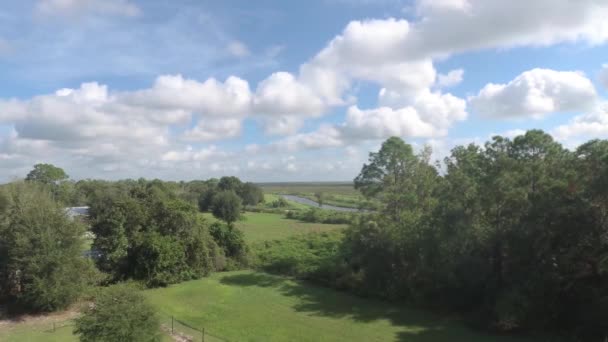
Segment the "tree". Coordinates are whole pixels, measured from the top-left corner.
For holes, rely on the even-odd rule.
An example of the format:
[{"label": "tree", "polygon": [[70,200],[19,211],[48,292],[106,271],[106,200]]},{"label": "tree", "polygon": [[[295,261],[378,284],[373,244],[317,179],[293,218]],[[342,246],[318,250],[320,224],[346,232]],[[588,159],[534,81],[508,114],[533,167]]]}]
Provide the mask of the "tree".
[{"label": "tree", "polygon": [[223,176],[225,177],[221,177],[219,181],[217,186],[220,191],[232,191],[236,193],[240,193],[243,185],[242,181],[237,177],[233,176]]},{"label": "tree", "polygon": [[430,148],[425,148],[419,155],[415,155],[411,146],[398,137],[391,137],[382,144],[380,151],[370,153],[369,164],[364,164],[360,173],[354,180],[355,188],[361,191],[366,198],[376,198],[384,203],[384,212],[397,221],[405,210],[419,208],[416,203],[425,203],[427,211],[429,205],[428,200],[431,192],[436,185],[437,171],[429,164]]},{"label": "tree", "polygon": [[244,205],[249,205],[254,206],[264,201],[264,194],[262,189],[258,186],[250,182],[246,182],[242,186],[239,194],[242,199]]},{"label": "tree", "polygon": [[81,250],[84,227],[78,221],[70,219],[62,208],[54,202],[47,190],[36,184],[28,183],[11,184],[2,191],[5,204],[0,212],[0,290],[6,298],[15,302],[20,308],[35,311],[51,311],[67,307],[77,299],[94,275],[90,261],[82,257]]},{"label": "tree", "polygon": [[314,196],[315,196],[316,199],[319,206],[320,207],[322,207],[324,202],[324,193],[319,191],[320,192],[315,192]]},{"label": "tree", "polygon": [[146,300],[143,294],[131,285],[122,284],[109,287],[101,291],[97,296],[93,304],[88,306],[83,315],[75,320],[75,334],[80,335],[80,341],[87,342],[103,342],[126,341],[140,342],[161,341],[160,326],[155,310]]},{"label": "tree", "polygon": [[26,181],[32,181],[37,182],[48,185],[52,184],[54,185],[59,183],[68,179],[69,177],[64,170],[51,164],[34,164],[34,169],[30,171],[26,177]]},{"label": "tree", "polygon": [[224,221],[230,225],[234,222],[240,218],[242,205],[241,202],[241,198],[232,191],[222,191],[215,196],[213,201],[212,210],[213,215],[217,218]]}]

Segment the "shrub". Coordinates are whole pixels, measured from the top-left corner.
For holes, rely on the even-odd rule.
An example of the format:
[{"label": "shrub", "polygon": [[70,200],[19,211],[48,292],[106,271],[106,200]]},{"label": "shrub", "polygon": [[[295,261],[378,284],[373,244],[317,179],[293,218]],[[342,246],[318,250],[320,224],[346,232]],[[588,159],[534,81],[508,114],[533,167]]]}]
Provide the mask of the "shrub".
[{"label": "shrub", "polygon": [[140,342],[161,341],[159,321],[152,306],[147,303],[145,297],[132,285],[121,284],[112,286],[104,289],[99,293],[93,304],[89,305],[81,317],[77,318],[75,324],[75,333],[80,336],[80,341],[87,342],[110,342],[121,341]]}]

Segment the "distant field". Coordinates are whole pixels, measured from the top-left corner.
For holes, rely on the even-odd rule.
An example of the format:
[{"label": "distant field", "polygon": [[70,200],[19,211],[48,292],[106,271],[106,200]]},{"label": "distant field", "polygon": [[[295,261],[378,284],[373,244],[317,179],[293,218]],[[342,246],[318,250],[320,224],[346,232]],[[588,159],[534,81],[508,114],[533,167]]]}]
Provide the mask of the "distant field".
[{"label": "distant field", "polygon": [[298,195],[316,201],[315,193],[322,193],[324,198],[324,203],[329,205],[353,208],[358,208],[364,199],[361,195],[354,187],[353,182],[295,182],[293,183],[262,183],[258,184],[266,193],[275,194],[285,194]]},{"label": "distant field", "polygon": [[358,195],[358,191],[354,189],[354,186],[352,182],[286,182],[284,183],[261,183],[257,184],[267,193],[282,193],[287,194],[325,192],[335,194]]},{"label": "distant field", "polygon": [[[286,219],[281,214],[263,213],[245,213],[243,221],[237,221],[236,226],[244,232],[247,242],[252,243],[262,241],[281,239],[304,233],[315,232],[321,232],[325,231],[345,228],[346,225],[323,224],[317,223],[307,223],[294,220]],[[205,212],[204,216],[210,220],[216,220],[211,214]]]},{"label": "distant field", "polygon": [[153,305],[166,317],[173,315],[190,325],[203,328],[210,333],[230,341],[358,341],[465,342],[520,342],[532,340],[488,335],[471,331],[458,321],[439,317],[420,311],[406,309],[383,302],[356,297],[348,294],[254,271],[215,273],[210,277],[160,289],[149,290],[145,292]]}]

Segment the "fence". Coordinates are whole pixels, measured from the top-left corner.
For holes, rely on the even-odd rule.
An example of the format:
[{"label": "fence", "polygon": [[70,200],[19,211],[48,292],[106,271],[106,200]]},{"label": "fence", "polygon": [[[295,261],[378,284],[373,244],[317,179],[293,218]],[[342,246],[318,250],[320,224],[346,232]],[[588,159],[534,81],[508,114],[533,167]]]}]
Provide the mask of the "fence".
[{"label": "fence", "polygon": [[[163,314],[159,315],[162,330],[164,333],[169,334],[177,341],[184,342],[196,342],[200,341],[205,342],[231,342],[212,333],[203,327],[197,327],[174,316]],[[74,323],[71,319],[66,321],[54,322],[50,323],[40,330],[45,333],[55,333],[59,332],[64,333],[69,333],[64,330],[65,329],[74,327]]]},{"label": "fence", "polygon": [[169,315],[161,315],[161,327],[165,332],[178,337],[182,341],[222,342],[230,342],[230,341],[214,334],[204,327],[197,327],[177,317]]}]

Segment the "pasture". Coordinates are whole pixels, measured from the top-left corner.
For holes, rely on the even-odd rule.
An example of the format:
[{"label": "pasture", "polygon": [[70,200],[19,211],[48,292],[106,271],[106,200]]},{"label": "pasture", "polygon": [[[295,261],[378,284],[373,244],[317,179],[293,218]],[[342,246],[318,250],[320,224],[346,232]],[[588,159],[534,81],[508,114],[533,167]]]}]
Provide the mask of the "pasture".
[{"label": "pasture", "polygon": [[[302,234],[313,232],[321,232],[345,228],[347,225],[335,224],[307,223],[284,218],[282,214],[266,213],[256,213],[248,212],[244,214],[243,220],[237,221],[235,225],[242,230],[248,243],[253,243],[263,241],[282,239],[292,236]],[[210,213],[203,213],[204,217],[211,221],[216,220]]]},{"label": "pasture", "polygon": [[150,301],[164,317],[175,316],[189,325],[203,328],[211,334],[229,341],[382,341],[438,342],[442,341],[493,342],[524,342],[528,339],[488,335],[470,330],[458,320],[440,317],[421,311],[407,309],[384,302],[362,298],[278,276],[252,271],[237,271],[213,274],[209,277],[163,288],[144,291]]}]

